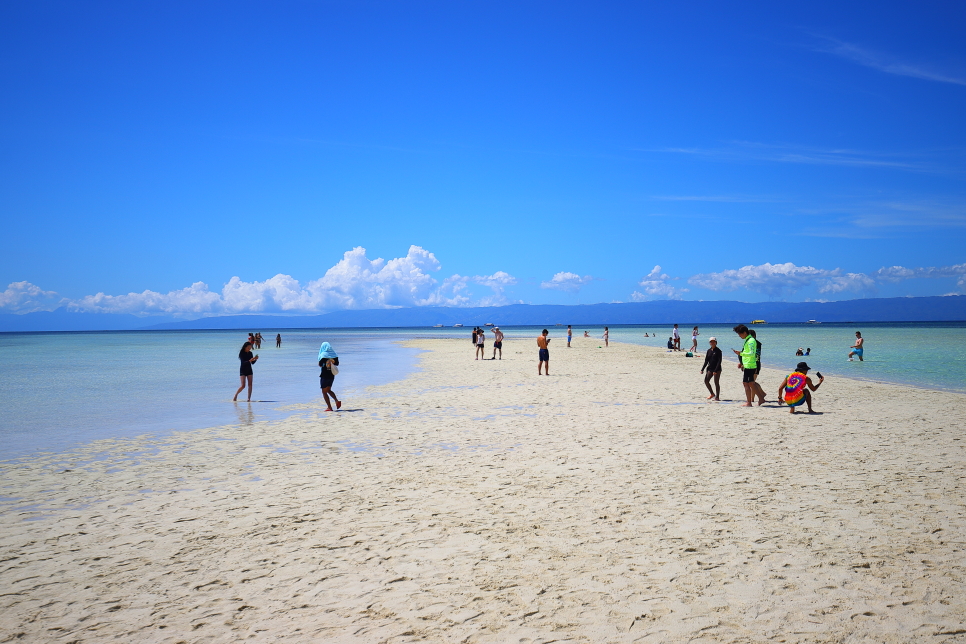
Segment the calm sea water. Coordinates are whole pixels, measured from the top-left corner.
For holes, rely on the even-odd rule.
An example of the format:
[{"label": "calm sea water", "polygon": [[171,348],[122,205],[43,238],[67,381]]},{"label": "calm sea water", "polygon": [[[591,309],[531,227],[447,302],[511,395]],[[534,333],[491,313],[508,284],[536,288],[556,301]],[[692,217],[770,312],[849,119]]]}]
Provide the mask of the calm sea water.
[{"label": "calm sea water", "polygon": [[393,344],[400,334],[352,331],[282,331],[283,346],[275,348],[275,330],[261,332],[266,338],[254,368],[253,403],[230,401],[239,384],[237,355],[248,333],[236,331],[86,332],[70,333],[0,334],[0,353],[3,357],[4,377],[0,383],[0,459],[41,450],[57,450],[99,438],[128,436],[283,418],[291,413],[286,407],[320,398],[317,361],[318,345],[324,340],[331,342],[340,356],[341,367],[335,388],[341,398],[350,398],[365,387],[400,379],[416,367],[418,351]]},{"label": "calm sea water", "polygon": [[[58,450],[99,438],[127,436],[282,418],[292,413],[288,406],[319,399],[317,349],[323,339],[334,344],[342,363],[336,389],[347,400],[367,387],[400,379],[416,368],[418,351],[401,347],[393,341],[416,338],[464,338],[471,356],[470,328],[422,329],[382,329],[282,330],[283,347],[274,348],[275,330],[261,330],[269,340],[259,352],[252,404],[230,402],[238,383],[238,351],[248,334],[237,331],[172,331],[0,334],[4,378],[0,382],[0,459],[23,456],[41,450]],[[790,370],[800,359],[793,354],[798,347],[812,347],[807,363],[827,377],[851,377],[966,392],[966,323],[927,323],[919,324],[875,324],[765,325],[755,327],[763,344],[763,364]],[[611,340],[664,347],[671,326],[611,326]],[[729,326],[700,326],[699,346],[702,353],[710,336],[715,335],[728,360],[741,343]],[[574,343],[601,344],[602,326],[575,326]],[[866,339],[865,362],[848,362],[846,356],[858,329]],[[535,338],[541,327],[503,328],[508,338]],[[565,340],[566,326],[550,326],[551,335],[559,352]],[[681,325],[682,347],[690,347],[691,325]],[[586,329],[592,338],[581,337]]]},{"label": "calm sea water", "polygon": [[[813,371],[821,371],[825,377],[845,377],[905,384],[934,389],[966,392],[966,322],[950,323],[892,323],[770,324],[753,326],[763,347],[762,362],[766,367],[791,369],[801,360],[805,360]],[[671,326],[666,326],[611,329],[611,339],[664,347],[671,332]],[[699,326],[699,346],[702,354],[708,346],[707,340],[714,335],[727,360],[737,360],[731,349],[741,349],[741,340],[732,330],[733,325]],[[864,362],[846,360],[850,345],[855,344],[855,331],[860,331],[865,339]],[[682,348],[690,348],[692,325],[681,325]],[[812,349],[809,357],[795,357],[798,347]],[[656,338],[642,338],[643,333],[657,334]]]}]

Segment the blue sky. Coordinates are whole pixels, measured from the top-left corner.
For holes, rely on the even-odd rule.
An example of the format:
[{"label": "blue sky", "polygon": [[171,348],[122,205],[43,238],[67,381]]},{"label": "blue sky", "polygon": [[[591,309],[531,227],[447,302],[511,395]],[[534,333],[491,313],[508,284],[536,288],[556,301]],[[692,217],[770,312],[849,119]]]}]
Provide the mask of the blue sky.
[{"label": "blue sky", "polygon": [[966,39],[966,5],[947,3],[810,3],[802,6],[641,3],[511,2],[352,2],[214,3],[4,3],[0,8],[0,202],[6,240],[0,271],[0,312],[22,312],[66,306],[73,310],[201,315],[257,311],[305,312],[386,306],[606,302],[676,297],[685,299],[800,300],[953,293],[966,291]]}]

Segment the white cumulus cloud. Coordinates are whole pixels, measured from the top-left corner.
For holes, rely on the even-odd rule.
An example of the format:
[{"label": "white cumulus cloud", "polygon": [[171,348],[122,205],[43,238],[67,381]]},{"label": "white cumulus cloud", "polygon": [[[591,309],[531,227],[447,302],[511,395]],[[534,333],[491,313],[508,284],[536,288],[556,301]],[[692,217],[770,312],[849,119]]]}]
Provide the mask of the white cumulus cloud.
[{"label": "white cumulus cloud", "polygon": [[148,290],[141,292],[115,296],[98,293],[67,302],[67,308],[72,311],[97,313],[168,314],[178,315],[203,314],[220,310],[220,296],[216,293],[212,293],[204,282],[196,282],[189,287],[164,294]]},{"label": "white cumulus cloud", "polygon": [[870,276],[860,273],[844,273],[838,268],[830,270],[817,268],[810,266],[798,266],[790,262],[782,264],[767,263],[755,266],[751,265],[719,272],[694,275],[688,281],[691,285],[715,291],[732,291],[742,289],[753,291],[775,297],[813,285],[817,286],[820,292],[866,291],[875,289],[875,282]]},{"label": "white cumulus cloud", "polygon": [[39,287],[27,281],[9,283],[5,291],[0,292],[0,311],[22,313],[54,310],[59,306],[60,300],[57,293],[52,291],[45,291]]},{"label": "white cumulus cloud", "polygon": [[953,278],[957,280],[957,286],[962,290],[966,290],[966,263],[941,267],[929,267],[907,268],[902,266],[882,267],[872,275],[878,280],[892,282],[897,282],[907,279],[934,279]]},{"label": "white cumulus cloud", "polygon": [[[415,245],[410,247],[405,257],[390,259],[368,259],[365,248],[357,247],[349,251],[321,277],[303,284],[290,275],[279,274],[263,281],[245,282],[235,275],[219,291],[212,291],[206,283],[197,282],[186,288],[165,293],[148,290],[122,295],[95,294],[72,300],[58,299],[56,294],[25,282],[12,283],[0,297],[0,310],[19,313],[64,306],[73,311],[98,313],[165,314],[177,316],[275,312],[292,313],[309,313],[345,309],[372,309],[435,305],[439,306],[496,305],[507,304],[505,289],[517,283],[517,279],[502,270],[490,275],[465,276],[454,275],[439,282],[430,274],[440,271],[441,265],[433,253]],[[474,301],[469,288],[470,283],[490,289],[491,294]]]},{"label": "white cumulus cloud", "polygon": [[686,288],[675,287],[668,283],[670,280],[674,279],[663,273],[660,265],[655,265],[651,272],[642,278],[639,284],[643,289],[643,293],[639,291],[634,291],[631,295],[632,301],[645,301],[648,297],[659,298],[679,299],[682,294],[690,290]]},{"label": "white cumulus cloud", "polygon": [[577,274],[569,272],[558,272],[548,281],[541,282],[540,287],[544,289],[548,289],[559,290],[572,293],[578,292],[583,285],[593,280],[592,276],[581,276]]}]

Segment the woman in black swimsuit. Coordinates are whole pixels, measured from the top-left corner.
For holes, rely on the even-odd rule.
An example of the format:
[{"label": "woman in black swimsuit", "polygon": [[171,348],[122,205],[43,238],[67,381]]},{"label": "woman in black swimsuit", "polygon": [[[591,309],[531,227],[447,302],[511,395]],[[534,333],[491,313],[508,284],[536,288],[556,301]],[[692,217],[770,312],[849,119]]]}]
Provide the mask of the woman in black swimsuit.
[{"label": "woman in black swimsuit", "polygon": [[253,346],[251,342],[245,342],[238,355],[240,362],[240,386],[236,392],[233,401],[237,401],[238,394],[242,392],[246,385],[246,379],[247,377],[248,397],[250,403],[253,384],[253,372],[252,365],[258,360],[258,356],[254,356],[251,350]]},{"label": "woman in black swimsuit", "polygon": [[336,373],[332,372],[334,366],[338,372],[339,358],[328,342],[323,342],[320,347],[318,364],[321,369],[320,376],[320,384],[323,396],[327,406],[326,411],[334,411],[330,397],[335,401],[336,409],[341,409],[342,403],[331,389]]}]

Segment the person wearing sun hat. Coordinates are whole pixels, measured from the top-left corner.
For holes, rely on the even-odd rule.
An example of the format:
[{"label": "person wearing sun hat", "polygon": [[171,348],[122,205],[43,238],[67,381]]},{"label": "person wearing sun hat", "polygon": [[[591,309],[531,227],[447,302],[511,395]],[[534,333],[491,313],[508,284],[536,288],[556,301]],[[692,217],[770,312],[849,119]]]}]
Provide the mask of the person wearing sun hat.
[{"label": "person wearing sun hat", "polygon": [[799,362],[794,372],[787,376],[779,388],[779,404],[787,404],[790,408],[790,413],[796,413],[796,407],[804,403],[807,407],[809,413],[813,413],[811,391],[816,391],[825,380],[818,371],[819,381],[815,385],[807,374],[810,369],[806,362]]}]

